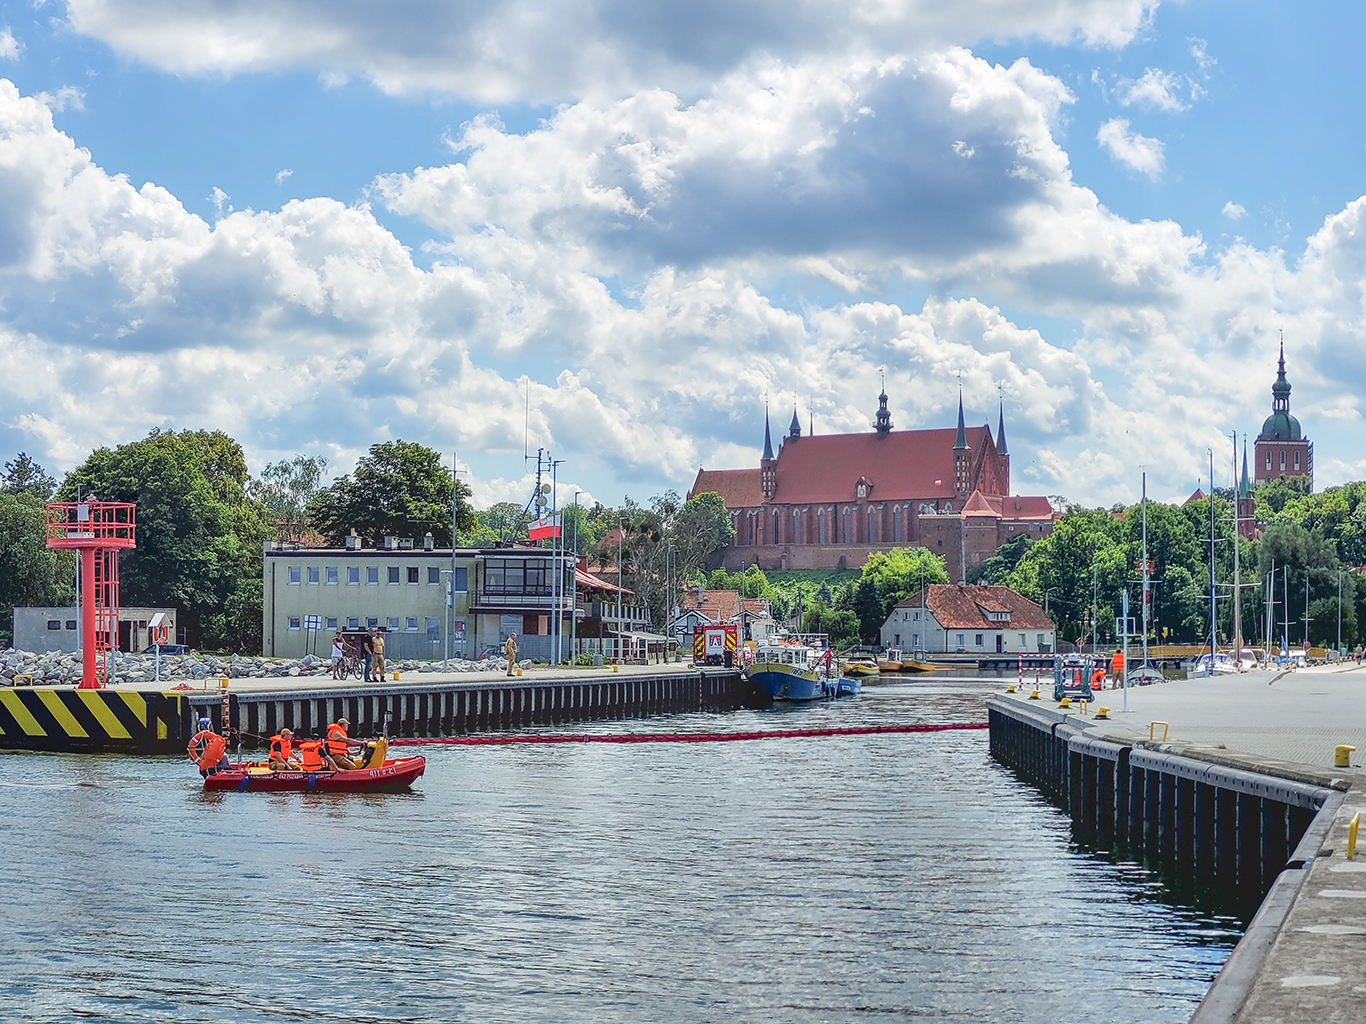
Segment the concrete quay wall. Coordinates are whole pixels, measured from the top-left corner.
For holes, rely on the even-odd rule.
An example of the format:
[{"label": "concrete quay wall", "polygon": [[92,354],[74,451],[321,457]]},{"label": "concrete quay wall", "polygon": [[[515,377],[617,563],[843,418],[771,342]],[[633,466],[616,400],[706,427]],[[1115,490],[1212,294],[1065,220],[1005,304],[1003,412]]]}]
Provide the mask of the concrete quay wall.
[{"label": "concrete quay wall", "polygon": [[[1361,857],[1346,859],[1348,820],[1366,804],[1366,776],[1352,769],[1334,769],[1230,750],[1223,744],[1162,742],[1161,724],[1151,741],[1130,721],[1101,720],[1011,694],[988,701],[991,753],[1069,812],[1079,841],[1152,866],[1167,878],[1179,897],[1251,918],[1247,930],[1194,1015],[1194,1024],[1268,1024],[1292,1020],[1357,1021],[1366,1015],[1366,834]],[[1167,708],[1176,700],[1170,692],[1164,696]]]},{"label": "concrete quay wall", "polygon": [[346,716],[352,736],[437,737],[587,721],[736,708],[750,702],[753,691],[735,670],[695,669],[635,672],[480,678],[473,681],[322,687],[273,688],[195,692],[186,701],[187,727],[196,717],[208,716],[218,731],[226,725],[240,733],[245,747],[261,746],[265,738],[287,727],[301,737],[322,737],[328,723]]}]

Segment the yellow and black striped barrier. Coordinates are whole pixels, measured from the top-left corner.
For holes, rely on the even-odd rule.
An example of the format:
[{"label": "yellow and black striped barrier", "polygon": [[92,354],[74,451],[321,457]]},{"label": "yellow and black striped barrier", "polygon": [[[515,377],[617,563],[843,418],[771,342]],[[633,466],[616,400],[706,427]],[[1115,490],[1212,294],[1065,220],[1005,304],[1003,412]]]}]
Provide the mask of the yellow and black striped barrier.
[{"label": "yellow and black striped barrier", "polygon": [[189,704],[181,693],[40,687],[0,690],[0,748],[71,752],[110,752],[175,753],[183,751],[187,738]]}]

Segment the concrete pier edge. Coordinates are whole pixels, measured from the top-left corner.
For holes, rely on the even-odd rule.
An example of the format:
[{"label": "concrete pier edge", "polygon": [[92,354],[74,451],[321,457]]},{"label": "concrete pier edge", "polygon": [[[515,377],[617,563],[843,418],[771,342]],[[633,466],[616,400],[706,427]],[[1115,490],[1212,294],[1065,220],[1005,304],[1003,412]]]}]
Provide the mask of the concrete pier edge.
[{"label": "concrete pier edge", "polygon": [[[1348,823],[1366,791],[1366,773],[1353,769],[1330,769],[1259,755],[1244,754],[1205,744],[1149,741],[1109,727],[1114,720],[1098,720],[1015,695],[1001,694],[987,700],[988,709],[1031,725],[1054,740],[1087,749],[1114,746],[1198,762],[1236,773],[1243,773],[1323,791],[1323,800],[1282,868],[1278,871],[1244,933],[1190,1018],[1192,1024],[1249,1024],[1307,1018],[1322,1022],[1360,1020],[1361,984],[1349,996],[1335,986],[1342,978],[1290,972],[1299,962],[1290,933],[1292,916],[1319,921],[1317,908],[1305,907],[1310,886],[1341,886],[1362,877],[1361,896],[1366,896],[1366,835],[1358,861],[1348,865],[1343,854]],[[1339,968],[1351,967],[1354,974],[1366,973],[1366,943],[1335,947]],[[1345,935],[1366,934],[1366,927],[1314,924],[1294,931],[1346,928]],[[1056,792],[1071,809],[1076,823],[1076,801]],[[1329,871],[1350,872],[1331,879]]]}]

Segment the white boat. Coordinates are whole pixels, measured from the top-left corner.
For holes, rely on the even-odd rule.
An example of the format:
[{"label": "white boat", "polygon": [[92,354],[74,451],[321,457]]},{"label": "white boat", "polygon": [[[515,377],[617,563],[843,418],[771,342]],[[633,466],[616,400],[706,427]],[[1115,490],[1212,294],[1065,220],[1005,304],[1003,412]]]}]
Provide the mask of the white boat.
[{"label": "white boat", "polygon": [[1226,653],[1220,652],[1215,655],[1211,665],[1211,655],[1207,654],[1198,657],[1187,673],[1190,678],[1199,678],[1222,675],[1235,674],[1240,671],[1238,663]]},{"label": "white boat", "polygon": [[807,701],[856,694],[862,689],[857,680],[843,678],[830,649],[811,646],[797,640],[758,645],[753,663],[746,666],[745,674],[770,700],[789,701]]}]

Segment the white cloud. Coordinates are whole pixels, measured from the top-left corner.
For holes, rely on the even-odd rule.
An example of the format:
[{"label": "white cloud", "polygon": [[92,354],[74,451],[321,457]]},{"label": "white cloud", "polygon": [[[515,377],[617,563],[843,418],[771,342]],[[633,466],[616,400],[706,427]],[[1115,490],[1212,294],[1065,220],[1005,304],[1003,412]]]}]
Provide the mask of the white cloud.
[{"label": "white cloud", "polygon": [[1131,131],[1129,120],[1120,118],[1112,118],[1101,125],[1097,134],[1097,140],[1113,159],[1155,180],[1160,177],[1165,167],[1164,144],[1159,140]]},{"label": "white cloud", "polygon": [[582,97],[626,95],[644,88],[664,88],[689,94],[704,90],[716,76],[763,58],[799,63],[821,54],[883,58],[982,39],[1035,38],[1059,43],[1079,39],[1092,46],[1123,46],[1148,22],[1157,0],[971,0],[947,5],[937,0],[896,0],[853,4],[815,0],[795,5],[771,0],[744,0],[704,6],[677,0],[642,5],[632,0],[553,0],[532,6],[509,0],[474,5],[429,1],[400,5],[341,3],[329,0],[247,0],[229,5],[209,0],[67,0],[68,20],[75,31],[103,40],[121,54],[179,74],[229,74],[289,68],[315,69],[329,82],[361,75],[391,93],[445,92],[491,102],[515,100],[543,102]]},{"label": "white cloud", "polygon": [[1190,91],[1194,87],[1182,77],[1154,68],[1147,68],[1142,76],[1136,80],[1120,79],[1116,86],[1116,96],[1122,106],[1137,106],[1169,112],[1180,112],[1189,109],[1190,104],[1177,94],[1183,87]]},{"label": "white cloud", "polygon": [[1197,37],[1193,37],[1188,40],[1190,44],[1189,50],[1190,54],[1202,71],[1207,71],[1217,63],[1216,59],[1208,54],[1206,41]]},{"label": "white cloud", "polygon": [[1241,205],[1230,200],[1225,203],[1221,211],[1222,215],[1235,222],[1241,220],[1247,213],[1246,209]]},{"label": "white cloud", "polygon": [[278,172],[275,176],[275,181],[277,185],[282,183],[294,174],[293,169],[286,168]]},{"label": "white cloud", "polygon": [[55,93],[41,92],[34,94],[34,98],[56,112],[61,112],[69,107],[76,110],[84,110],[84,92],[78,88],[73,86],[62,86]]},{"label": "white cloud", "polygon": [[17,60],[23,48],[8,26],[0,30],[0,59]]}]

